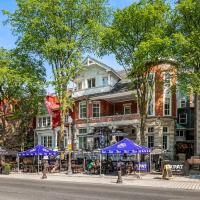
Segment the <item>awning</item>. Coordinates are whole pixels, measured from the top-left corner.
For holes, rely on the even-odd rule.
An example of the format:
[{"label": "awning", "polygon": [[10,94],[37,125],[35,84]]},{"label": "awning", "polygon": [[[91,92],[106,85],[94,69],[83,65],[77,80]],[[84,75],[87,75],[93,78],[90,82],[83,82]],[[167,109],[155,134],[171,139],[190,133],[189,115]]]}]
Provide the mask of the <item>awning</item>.
[{"label": "awning", "polygon": [[41,145],[38,145],[33,148],[26,151],[20,152],[17,154],[22,157],[25,156],[57,156],[58,154],[58,152],[56,151],[51,150]]},{"label": "awning", "polygon": [[133,142],[133,141],[126,138],[112,145],[101,150],[101,153],[104,154],[146,154],[150,153],[151,150],[148,148],[144,146],[139,145]]},{"label": "awning", "polygon": [[0,148],[0,156],[6,156],[4,155],[11,156],[16,156],[17,154],[17,152],[16,151],[4,149]]}]

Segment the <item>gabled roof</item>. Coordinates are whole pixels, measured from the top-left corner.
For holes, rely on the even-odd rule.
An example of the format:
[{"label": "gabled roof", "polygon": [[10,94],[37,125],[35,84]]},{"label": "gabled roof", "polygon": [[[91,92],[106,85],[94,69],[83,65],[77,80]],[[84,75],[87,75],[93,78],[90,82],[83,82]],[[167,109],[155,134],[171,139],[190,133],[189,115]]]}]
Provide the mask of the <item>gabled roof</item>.
[{"label": "gabled roof", "polygon": [[85,66],[89,66],[95,64],[96,64],[102,68],[108,71],[110,71],[114,74],[120,79],[122,79],[121,75],[111,67],[93,58],[89,56],[87,56],[83,62],[84,67]]}]

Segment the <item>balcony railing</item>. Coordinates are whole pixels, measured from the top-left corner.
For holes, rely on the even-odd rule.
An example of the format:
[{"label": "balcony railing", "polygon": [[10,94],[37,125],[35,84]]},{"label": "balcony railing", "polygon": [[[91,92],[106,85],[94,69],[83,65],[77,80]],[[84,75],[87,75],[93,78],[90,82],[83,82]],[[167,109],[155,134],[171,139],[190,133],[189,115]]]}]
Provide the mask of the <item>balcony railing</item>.
[{"label": "balcony railing", "polygon": [[130,120],[139,119],[139,114],[136,113],[134,114],[118,115],[109,116],[105,116],[94,118],[90,118],[89,121],[91,123],[97,123],[106,122],[119,121]]}]

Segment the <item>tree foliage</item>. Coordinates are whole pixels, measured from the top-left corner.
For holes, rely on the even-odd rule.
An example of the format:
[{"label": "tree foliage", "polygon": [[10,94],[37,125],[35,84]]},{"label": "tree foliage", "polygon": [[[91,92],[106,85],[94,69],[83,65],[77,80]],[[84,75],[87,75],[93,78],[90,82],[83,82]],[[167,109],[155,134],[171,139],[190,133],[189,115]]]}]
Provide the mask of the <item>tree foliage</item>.
[{"label": "tree foliage", "polygon": [[189,92],[193,92],[200,93],[200,0],[183,0],[176,4],[175,8],[172,22],[174,26],[173,42],[174,46],[172,47],[174,50],[174,55],[173,53],[174,58],[179,64],[178,74],[179,86],[182,90]]},{"label": "tree foliage", "polygon": [[19,141],[18,145],[23,149],[26,144],[27,139],[26,136],[31,126],[32,128],[33,119],[37,113],[40,104],[44,98],[43,93],[44,89],[45,77],[45,71],[43,67],[41,62],[33,58],[33,57],[18,50],[17,49],[9,51],[1,48],[0,51],[0,101],[1,107],[0,116],[3,127],[3,133],[2,138],[6,146],[10,145],[10,147],[14,144],[9,144],[8,133],[7,127],[10,122],[8,121],[20,121],[20,130]]},{"label": "tree foliage", "polygon": [[153,66],[159,62],[164,58],[168,60],[171,54],[171,41],[168,35],[168,22],[170,15],[170,7],[162,0],[142,0],[137,2],[122,10],[117,10],[114,15],[114,19],[111,26],[106,27],[102,34],[102,46],[101,53],[114,53],[118,62],[123,65],[129,76],[132,81],[132,87],[137,90],[138,105],[140,113],[141,121],[140,129],[141,133],[141,143],[144,144],[144,131],[147,115],[148,105],[151,99],[154,82],[149,76]]},{"label": "tree foliage", "polygon": [[107,4],[106,6],[107,0],[28,0],[16,0],[18,6],[14,13],[10,13],[6,11],[3,12],[9,16],[8,22],[12,25],[14,33],[18,35],[18,40],[17,44],[22,48],[46,60],[52,68],[54,79],[52,82],[59,99],[61,107],[61,145],[63,144],[64,136],[64,121],[66,113],[71,107],[73,102],[68,91],[69,82],[75,77],[81,66],[83,53],[96,47],[100,28],[102,24],[106,23],[108,13]]}]

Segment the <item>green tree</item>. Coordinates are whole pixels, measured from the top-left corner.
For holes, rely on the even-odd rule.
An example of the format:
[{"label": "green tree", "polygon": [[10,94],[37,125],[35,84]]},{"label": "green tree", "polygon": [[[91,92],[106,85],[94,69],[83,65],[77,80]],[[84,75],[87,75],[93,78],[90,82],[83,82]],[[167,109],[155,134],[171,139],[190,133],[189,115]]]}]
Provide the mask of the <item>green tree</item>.
[{"label": "green tree", "polygon": [[180,89],[192,93],[190,92],[200,93],[200,0],[182,0],[177,3],[175,8],[173,17],[174,29],[175,32],[173,36],[174,42],[173,41],[174,54],[174,58],[179,64],[178,73],[178,77],[179,85]]},{"label": "green tree", "polygon": [[29,131],[33,124],[33,119],[38,111],[39,106],[44,99],[42,92],[44,91],[45,75],[45,71],[43,67],[41,62],[33,58],[29,55],[24,52],[17,50],[10,50],[0,49],[0,99],[1,107],[0,116],[3,127],[3,133],[2,137],[3,141],[3,145],[10,147],[13,145],[8,138],[8,131],[9,131],[7,126],[9,122],[13,121],[13,123],[17,121],[18,123],[18,128],[20,129],[20,133],[18,142],[15,141],[16,145],[21,147],[22,150],[26,146],[27,140],[27,135]]},{"label": "green tree", "polygon": [[54,79],[52,82],[60,102],[61,112],[60,116],[61,118],[61,125],[60,148],[63,148],[64,134],[64,123],[66,114],[71,107],[73,102],[68,91],[68,87],[71,80],[72,80],[79,70],[82,62],[82,57],[83,53],[96,46],[96,41],[98,41],[98,33],[102,24],[106,22],[108,12],[107,5],[107,0],[28,0],[16,0],[18,6],[14,13],[10,13],[6,11],[3,12],[8,15],[10,24],[11,24],[15,33],[19,36],[17,44],[32,53],[46,60],[52,68]]},{"label": "green tree", "polygon": [[145,143],[145,139],[144,135],[146,119],[147,118],[148,106],[152,98],[152,92],[155,79],[152,79],[151,73],[152,67],[161,62],[169,61],[168,60],[171,54],[170,45],[171,47],[171,41],[167,34],[169,32],[168,27],[168,23],[170,15],[170,7],[162,0],[142,0],[137,2],[122,10],[117,10],[114,14],[114,19],[111,25],[105,28],[101,35],[102,41],[101,54],[108,53],[113,53],[116,57],[117,61],[124,67],[132,82],[132,89],[136,89],[137,93],[138,105],[141,120],[140,129],[140,139],[143,146]]}]

